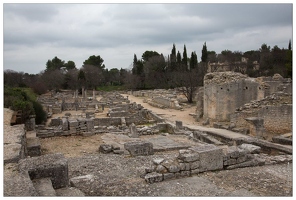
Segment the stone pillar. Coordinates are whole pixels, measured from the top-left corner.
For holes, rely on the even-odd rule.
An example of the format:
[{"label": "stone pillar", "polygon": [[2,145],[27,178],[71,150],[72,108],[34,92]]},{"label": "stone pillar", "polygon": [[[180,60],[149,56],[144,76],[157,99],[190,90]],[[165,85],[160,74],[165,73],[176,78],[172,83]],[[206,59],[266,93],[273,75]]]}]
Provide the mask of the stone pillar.
[{"label": "stone pillar", "polygon": [[265,131],[264,124],[264,120],[263,118],[255,117],[250,117],[245,119],[250,125],[250,135],[254,136],[258,138],[264,138]]},{"label": "stone pillar", "polygon": [[75,98],[78,98],[78,90],[76,88],[76,94]]},{"label": "stone pillar", "polygon": [[134,138],[138,138],[139,136],[139,135],[136,128],[135,124],[131,124],[130,127],[130,132],[129,137]]},{"label": "stone pillar", "polygon": [[182,121],[176,121],[176,129],[178,130],[182,130],[183,128]]},{"label": "stone pillar", "polygon": [[83,88],[82,86],[82,98],[85,98],[84,86]]},{"label": "stone pillar", "polygon": [[85,96],[84,96],[86,100],[87,98],[87,90],[85,90]]},{"label": "stone pillar", "polygon": [[96,99],[95,90],[93,88],[93,101],[97,100]]}]

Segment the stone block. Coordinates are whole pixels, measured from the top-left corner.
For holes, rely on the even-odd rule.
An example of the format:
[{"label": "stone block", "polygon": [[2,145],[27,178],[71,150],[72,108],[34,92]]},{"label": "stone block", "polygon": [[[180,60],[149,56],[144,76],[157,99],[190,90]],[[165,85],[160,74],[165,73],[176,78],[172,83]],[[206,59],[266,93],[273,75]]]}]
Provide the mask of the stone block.
[{"label": "stone block", "polygon": [[190,170],[190,163],[179,163],[180,169],[182,171],[188,170],[186,171]]},{"label": "stone block", "polygon": [[200,172],[215,170],[223,169],[223,151],[221,148],[215,147],[217,146],[210,144],[206,144],[208,145],[200,146],[196,146],[191,148],[189,148],[197,153],[198,153],[200,162],[200,168],[199,166]]},{"label": "stone block", "polygon": [[62,120],[59,118],[52,118],[51,121],[50,125],[53,126],[58,126],[62,124]]},{"label": "stone block", "polygon": [[233,165],[237,163],[237,160],[235,159],[229,159],[223,162],[224,167],[225,166]]},{"label": "stone block", "polygon": [[163,158],[158,158],[160,159],[154,159],[153,162],[156,166],[157,165],[161,164],[164,160]]},{"label": "stone block", "polygon": [[191,162],[190,164],[190,168],[191,170],[198,169],[200,165],[200,161],[194,161],[196,162]]},{"label": "stone block", "polygon": [[175,174],[173,173],[167,173],[163,174],[163,180],[175,179],[173,178],[175,178]]},{"label": "stone block", "polygon": [[152,173],[146,174],[145,177],[146,182],[149,183],[159,182],[163,181],[163,175],[159,173],[153,172]]},{"label": "stone block", "polygon": [[166,173],[167,171],[167,170],[164,166],[160,164],[160,165],[157,166],[155,170],[157,173]]},{"label": "stone block", "polygon": [[19,161],[19,172],[22,173],[28,173],[31,179],[31,180],[43,178],[50,177],[50,178],[55,189],[64,187],[68,186],[69,179],[68,178],[68,163],[67,159],[62,155],[64,154],[56,153],[58,154],[54,154],[42,155],[42,156],[23,159]]},{"label": "stone block", "polygon": [[32,182],[38,194],[38,196],[56,196],[56,192],[53,187],[50,178],[46,177],[48,178],[34,179]]},{"label": "stone block", "polygon": [[191,170],[191,175],[198,174],[200,171],[198,168],[197,169]]},{"label": "stone block", "polygon": [[130,132],[129,137],[134,138],[139,138],[139,135],[136,127],[135,124],[131,124],[129,128],[130,128]]},{"label": "stone block", "polygon": [[109,144],[101,144],[99,148],[99,152],[106,154],[107,153],[111,153],[113,149],[113,146]]},{"label": "stone block", "polygon": [[191,172],[189,171],[181,171],[180,174],[182,177],[190,176],[191,174]]},{"label": "stone block", "polygon": [[240,157],[239,156],[236,160],[236,163],[241,163],[247,161],[247,156],[245,155]]},{"label": "stone block", "polygon": [[66,118],[62,118],[62,130],[64,131],[69,130],[68,123],[68,119]]},{"label": "stone block", "polygon": [[139,156],[152,155],[154,154],[153,145],[151,142],[137,141],[133,141],[135,142],[128,142],[124,144],[124,148],[133,156]]},{"label": "stone block", "polygon": [[260,153],[261,149],[261,147],[255,145],[249,144],[242,144],[237,147],[239,148],[246,151],[248,153],[254,154],[256,153]]},{"label": "stone block", "polygon": [[37,137],[42,138],[54,137],[54,131],[52,130],[39,130],[36,134]]},{"label": "stone block", "polygon": [[116,154],[121,154],[119,155],[124,154],[124,150],[119,150],[121,149],[117,150],[119,149],[115,150],[114,148],[113,153]]},{"label": "stone block", "polygon": [[186,162],[193,162],[199,160],[199,154],[191,150],[179,150],[179,154],[178,158],[183,161]]},{"label": "stone block", "polygon": [[27,152],[28,156],[32,157],[36,156],[40,156],[41,154],[41,146],[40,141],[38,137],[34,137],[36,138],[27,138]]},{"label": "stone block", "polygon": [[70,185],[73,187],[80,188],[80,186],[84,185],[89,184],[94,181],[94,176],[92,174],[88,174],[86,175],[74,177],[70,179]]}]

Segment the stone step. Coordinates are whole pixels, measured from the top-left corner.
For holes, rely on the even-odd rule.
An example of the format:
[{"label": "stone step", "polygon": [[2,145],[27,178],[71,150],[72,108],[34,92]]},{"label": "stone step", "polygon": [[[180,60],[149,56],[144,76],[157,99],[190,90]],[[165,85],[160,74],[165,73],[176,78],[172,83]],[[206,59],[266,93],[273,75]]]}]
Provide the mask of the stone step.
[{"label": "stone step", "polygon": [[39,196],[56,196],[56,191],[54,189],[50,178],[49,177],[47,178],[36,179],[32,180],[33,184],[33,185],[35,188]]}]

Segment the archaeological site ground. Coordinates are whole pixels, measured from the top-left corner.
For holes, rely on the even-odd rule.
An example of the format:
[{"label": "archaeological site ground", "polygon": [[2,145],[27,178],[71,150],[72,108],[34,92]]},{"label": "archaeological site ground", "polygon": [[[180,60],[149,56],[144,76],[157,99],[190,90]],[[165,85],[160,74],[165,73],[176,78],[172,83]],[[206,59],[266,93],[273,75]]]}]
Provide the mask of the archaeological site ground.
[{"label": "archaeological site ground", "polygon": [[292,169],[292,81],[276,74],[272,77],[252,78],[235,72],[216,72],[205,75],[203,87],[197,89],[193,105],[189,104],[179,89],[106,92],[92,90],[70,91],[50,92],[37,98],[48,115],[47,124],[35,125],[35,115],[23,124],[18,123],[19,113],[4,108],[4,128],[3,155],[4,163],[3,178],[4,196],[161,196],[165,197],[200,196],[285,196],[292,197],[293,184]]}]

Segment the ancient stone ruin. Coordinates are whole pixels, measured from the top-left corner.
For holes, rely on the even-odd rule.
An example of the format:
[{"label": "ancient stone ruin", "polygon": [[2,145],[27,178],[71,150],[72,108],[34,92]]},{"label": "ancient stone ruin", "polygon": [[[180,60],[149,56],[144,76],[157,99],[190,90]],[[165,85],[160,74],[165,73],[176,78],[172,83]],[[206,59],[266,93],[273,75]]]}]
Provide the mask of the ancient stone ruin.
[{"label": "ancient stone ruin", "polygon": [[[135,91],[122,94],[115,92],[100,92],[83,90],[81,96],[75,91],[67,91],[39,96],[39,99],[48,114],[48,122],[43,125],[34,125],[34,115],[24,124],[4,127],[4,196],[97,196],[117,184],[122,185],[131,180],[151,185],[164,181],[191,177],[208,172],[292,162],[292,100],[291,80],[276,75],[272,77],[250,78],[241,74],[230,72],[208,73],[204,80],[205,86],[197,91],[197,105],[196,120],[202,123],[208,121],[203,125],[187,125],[182,123],[182,119],[176,120],[174,124],[140,105],[129,100],[128,95],[144,97],[145,102],[163,109],[169,108],[181,111],[182,98],[173,90]],[[103,142],[98,145],[97,150],[79,158],[68,158],[61,153],[49,154],[42,151],[41,141],[50,138],[64,137],[69,139],[77,136],[87,138],[91,138],[98,135]],[[107,181],[114,178],[118,169],[120,181]],[[82,169],[72,169],[81,162],[84,163]],[[116,159],[124,163],[123,167],[117,166]],[[99,164],[93,163],[104,158],[104,163]],[[128,175],[122,174],[120,170],[127,172],[132,171]],[[90,171],[97,167],[101,169],[98,171]],[[265,140],[271,134],[271,139]],[[86,164],[81,161],[88,160]]]}]

